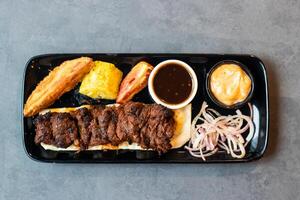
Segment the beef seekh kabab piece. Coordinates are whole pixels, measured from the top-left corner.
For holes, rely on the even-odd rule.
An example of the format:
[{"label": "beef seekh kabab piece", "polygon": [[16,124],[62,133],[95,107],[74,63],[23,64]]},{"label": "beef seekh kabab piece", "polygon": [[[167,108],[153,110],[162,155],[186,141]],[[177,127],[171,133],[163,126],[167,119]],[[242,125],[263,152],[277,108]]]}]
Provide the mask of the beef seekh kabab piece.
[{"label": "beef seekh kabab piece", "polygon": [[89,126],[93,118],[91,112],[86,108],[81,108],[77,110],[71,113],[71,114],[77,121],[77,126],[79,130],[80,136],[80,149],[86,149],[88,148],[91,136],[91,132],[89,128]]},{"label": "beef seekh kabab piece", "polygon": [[38,144],[42,142],[46,144],[52,144],[54,143],[54,139],[52,133],[52,127],[50,119],[51,115],[51,113],[47,113],[43,115],[39,115],[39,116],[35,118],[34,122],[33,122],[36,127],[35,143]]},{"label": "beef seekh kabab piece", "polygon": [[35,143],[39,143],[42,142],[46,144],[51,144],[61,148],[66,148],[75,143],[75,142],[78,138],[78,133],[77,126],[75,122],[75,121],[70,114],[71,113],[47,113],[44,115],[39,116],[35,119],[34,123],[36,126],[36,130]]}]

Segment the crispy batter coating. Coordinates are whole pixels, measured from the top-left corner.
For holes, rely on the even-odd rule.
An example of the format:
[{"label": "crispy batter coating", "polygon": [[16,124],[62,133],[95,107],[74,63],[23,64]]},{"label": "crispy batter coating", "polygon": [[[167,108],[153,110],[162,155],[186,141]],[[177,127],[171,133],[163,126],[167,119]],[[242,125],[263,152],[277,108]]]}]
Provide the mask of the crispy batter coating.
[{"label": "crispy batter coating", "polygon": [[81,81],[85,75],[89,72],[94,65],[93,60],[87,57],[83,57],[75,59],[66,61],[52,71],[39,83],[35,89],[28,98],[26,103],[24,107],[24,116],[27,117],[33,116],[43,109],[46,108],[52,104],[65,93],[69,91],[75,87],[77,83]]}]

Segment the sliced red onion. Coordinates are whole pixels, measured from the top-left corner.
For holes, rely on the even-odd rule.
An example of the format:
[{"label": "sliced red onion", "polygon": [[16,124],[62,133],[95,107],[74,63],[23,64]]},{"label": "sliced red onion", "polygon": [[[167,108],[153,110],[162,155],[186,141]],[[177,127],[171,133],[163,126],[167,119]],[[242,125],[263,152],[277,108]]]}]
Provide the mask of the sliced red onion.
[{"label": "sliced red onion", "polygon": [[[219,149],[219,148],[224,150],[234,158],[242,158],[246,155],[245,148],[246,146],[252,138],[254,134],[254,125],[252,119],[252,108],[251,104],[248,104],[250,109],[250,117],[242,114],[240,110],[236,110],[236,115],[222,116],[216,110],[209,108],[206,102],[203,102],[202,106],[199,112],[192,122],[192,128],[191,139],[188,145],[184,147],[189,151],[192,156],[202,158],[203,160],[207,160],[204,158],[215,154]],[[245,140],[242,135],[244,133],[249,130],[248,135]],[[200,120],[201,124],[198,124]],[[246,123],[244,126],[244,121]]]}]

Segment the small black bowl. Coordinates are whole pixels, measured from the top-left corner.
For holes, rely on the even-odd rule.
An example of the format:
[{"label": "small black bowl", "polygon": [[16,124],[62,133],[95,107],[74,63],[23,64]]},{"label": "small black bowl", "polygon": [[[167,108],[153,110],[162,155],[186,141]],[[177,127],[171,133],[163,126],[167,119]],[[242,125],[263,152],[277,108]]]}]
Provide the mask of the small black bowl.
[{"label": "small black bowl", "polygon": [[[208,95],[214,103],[223,108],[230,109],[237,109],[241,107],[248,102],[249,102],[253,95],[254,87],[254,80],[252,75],[248,67],[241,63],[237,61],[231,60],[223,60],[214,65],[208,73],[207,75],[206,82],[206,86],[208,94]],[[214,95],[211,90],[210,85],[210,79],[211,75],[214,71],[215,70],[223,64],[235,64],[241,67],[251,79],[251,89],[247,97],[244,101],[231,105],[230,106],[223,103],[218,100]]]}]

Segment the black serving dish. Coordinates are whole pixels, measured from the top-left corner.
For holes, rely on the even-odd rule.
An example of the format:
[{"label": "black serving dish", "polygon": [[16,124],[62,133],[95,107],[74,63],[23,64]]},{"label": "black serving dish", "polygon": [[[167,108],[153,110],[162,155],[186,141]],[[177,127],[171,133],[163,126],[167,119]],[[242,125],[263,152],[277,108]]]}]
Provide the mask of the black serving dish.
[{"label": "black serving dish", "polygon": [[[254,56],[250,55],[234,55],[212,54],[48,54],[36,56],[30,59],[26,65],[24,73],[22,108],[30,94],[41,80],[55,67],[62,63],[63,61],[83,56],[88,56],[96,60],[100,60],[113,63],[123,72],[125,76],[136,63],[142,60],[146,61],[154,66],[163,61],[169,59],[176,59],[184,61],[194,69],[198,79],[198,90],[196,95],[192,102],[192,118],[198,113],[203,101],[206,101],[210,107],[217,109],[220,113],[228,115],[234,113],[235,109],[225,109],[214,103],[209,96],[206,86],[207,73],[219,62],[226,60],[232,60],[241,63],[247,67],[252,76],[255,87],[252,94],[250,102],[253,106],[253,119],[255,127],[255,133],[253,138],[246,148],[246,157],[237,160],[224,152],[219,152],[203,161],[202,159],[192,157],[183,147],[171,150],[167,153],[160,156],[155,152],[151,151],[123,150],[111,151],[83,151],[78,153],[70,151],[61,151],[59,152],[44,150],[41,146],[34,143],[35,130],[33,124],[33,118],[27,118],[22,115],[23,139],[25,150],[29,157],[37,161],[61,163],[220,163],[245,162],[258,159],[263,156],[267,146],[268,140],[269,120],[268,87],[266,70],[261,60]],[[89,103],[97,104],[99,101],[92,101],[85,97],[79,96],[76,88],[65,94],[50,107],[74,107]],[[146,88],[134,97],[133,101],[138,101],[146,103],[153,103],[147,88]],[[249,114],[249,110],[246,104],[239,108],[244,114]],[[111,101],[100,101],[100,103],[105,104],[112,103]]]}]

